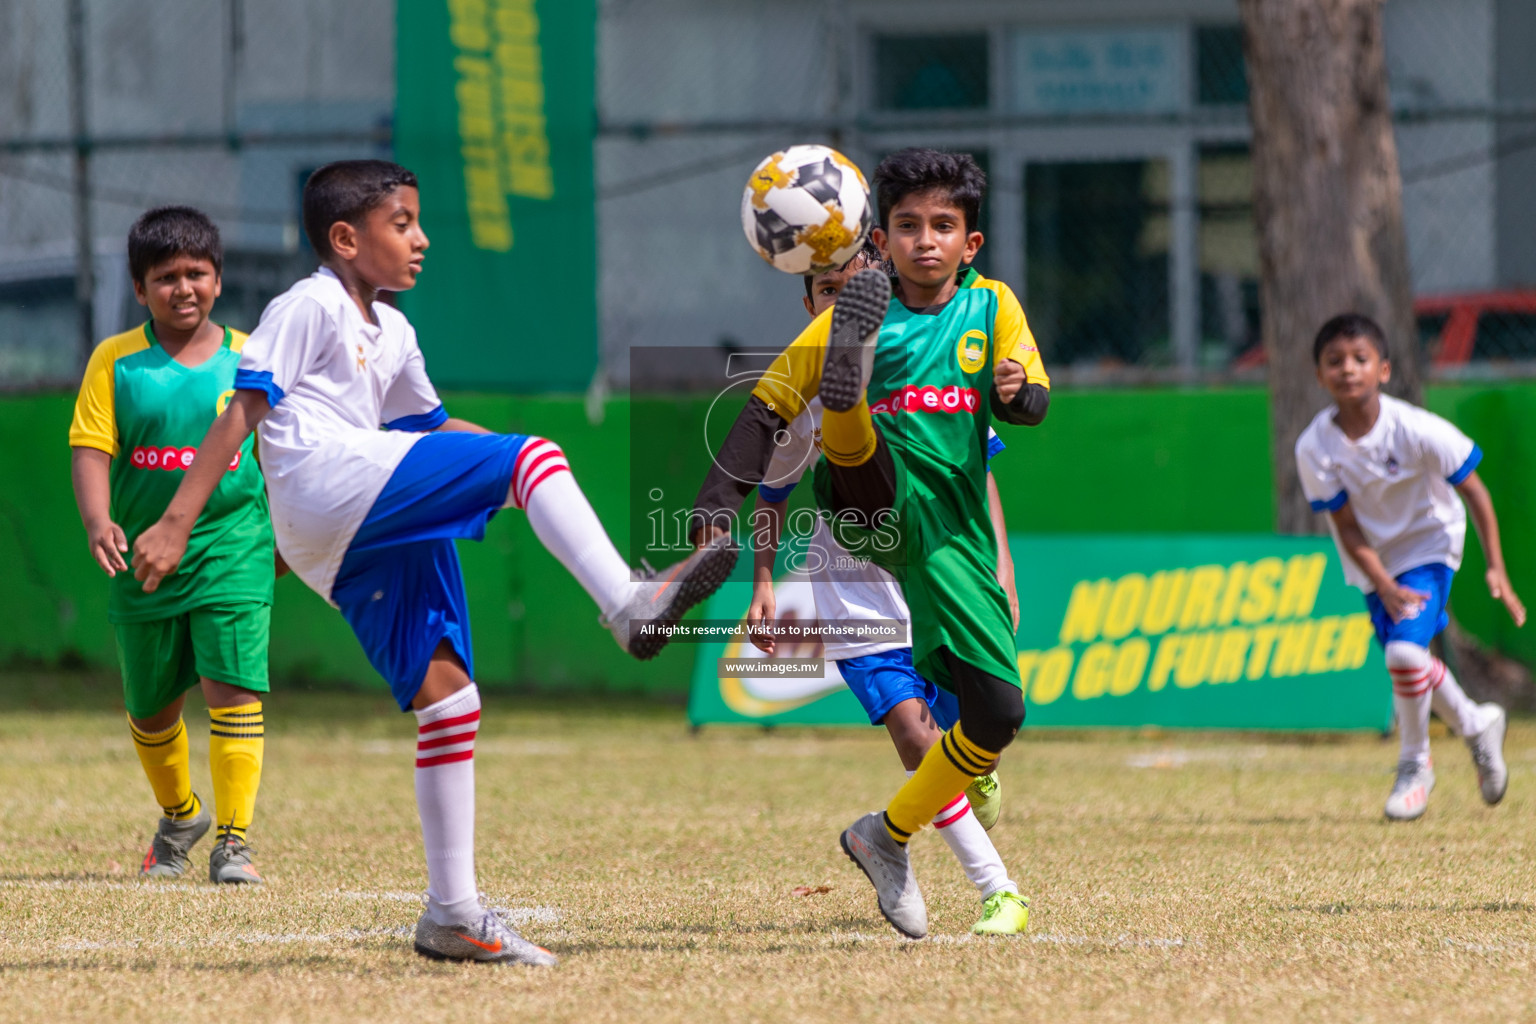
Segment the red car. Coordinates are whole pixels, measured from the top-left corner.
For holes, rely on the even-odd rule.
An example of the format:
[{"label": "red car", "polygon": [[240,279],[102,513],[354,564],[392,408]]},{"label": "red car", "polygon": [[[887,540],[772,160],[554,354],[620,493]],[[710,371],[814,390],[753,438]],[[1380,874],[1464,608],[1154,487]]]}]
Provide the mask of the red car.
[{"label": "red car", "polygon": [[[1474,363],[1517,361],[1536,361],[1536,291],[1508,290],[1421,297],[1413,303],[1420,343],[1433,368],[1442,369]],[[1234,359],[1234,368],[1251,368],[1264,366],[1268,360],[1261,345],[1255,345]]]}]

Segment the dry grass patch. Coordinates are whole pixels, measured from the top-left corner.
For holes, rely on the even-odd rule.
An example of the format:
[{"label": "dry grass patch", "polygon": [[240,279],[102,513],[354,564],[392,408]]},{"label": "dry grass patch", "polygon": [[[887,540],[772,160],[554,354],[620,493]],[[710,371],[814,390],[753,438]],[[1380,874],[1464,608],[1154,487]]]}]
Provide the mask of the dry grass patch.
[{"label": "dry grass patch", "polygon": [[[487,895],[516,911],[525,933],[563,956],[558,970],[535,972],[426,963],[408,949],[424,875],[412,796],[412,723],[379,697],[280,693],[269,703],[267,768],[253,836],[268,888],[226,892],[201,881],[141,886],[134,877],[156,813],[109,687],[33,676],[0,686],[0,1019],[134,1020],[224,1013],[254,1020],[525,1020],[529,1021],[947,1019],[957,1012],[1001,1020],[1516,1020],[1536,1018],[1536,726],[1518,721],[1510,731],[1511,794],[1498,809],[1481,805],[1469,759],[1453,737],[1434,741],[1439,783],[1424,821],[1390,827],[1380,819],[1396,746],[1368,736],[1322,742],[1237,736],[1028,735],[1004,760],[1004,816],[993,837],[1034,904],[1030,935],[1012,940],[972,940],[966,933],[980,906],[940,841],[926,834],[915,845],[935,936],[921,944],[899,940],[879,918],[863,879],[836,849],[836,833],[860,812],[881,805],[901,776],[882,732],[709,730],[691,737],[677,710],[595,700],[567,707],[490,694],[478,751],[480,874]],[[189,714],[198,790],[206,796],[206,723]]]}]

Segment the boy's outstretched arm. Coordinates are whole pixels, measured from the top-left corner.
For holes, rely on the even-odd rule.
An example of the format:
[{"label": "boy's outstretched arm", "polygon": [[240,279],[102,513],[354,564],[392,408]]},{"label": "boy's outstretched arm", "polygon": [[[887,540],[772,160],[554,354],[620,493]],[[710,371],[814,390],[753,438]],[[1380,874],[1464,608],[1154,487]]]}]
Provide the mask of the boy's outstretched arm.
[{"label": "boy's outstretched arm", "polygon": [[129,550],[124,531],[110,517],[110,468],[113,456],[104,450],[76,445],[72,448],[71,471],[74,492],[83,524],[87,532],[89,552],[110,578],[120,571],[126,571],[129,567],[122,555]]},{"label": "boy's outstretched arm", "polygon": [[1498,523],[1489,492],[1476,473],[1472,472],[1455,487],[1466,503],[1484,551],[1486,563],[1485,577],[1491,596],[1503,603],[1517,626],[1523,626],[1526,619],[1526,610],[1509,581],[1502,552]]},{"label": "boy's outstretched arm", "polygon": [[1366,539],[1348,502],[1329,513],[1338,532],[1340,545],[1372,583],[1385,610],[1393,622],[1399,621],[1410,611],[1428,599],[1430,595],[1401,586],[1386,570],[1378,554]]},{"label": "boy's outstretched arm", "polygon": [[771,655],[775,651],[776,644],[772,634],[765,632],[753,632],[751,627],[755,625],[771,626],[776,618],[776,603],[773,574],[780,541],[784,510],[788,501],[769,502],[759,493],[752,518],[751,526],[754,555],[753,592],[747,615],[750,641],[759,649]]},{"label": "boy's outstretched arm", "polygon": [[996,575],[1008,598],[1014,628],[1016,632],[1021,618],[1016,587],[1015,569],[1008,543],[1006,524],[998,490],[993,475],[989,472],[987,476],[987,489],[989,516],[997,542],[998,556]]},{"label": "boy's outstretched arm", "polygon": [[267,395],[262,391],[239,389],[211,427],[198,448],[197,454],[166,510],[158,521],[134,540],[132,562],[135,578],[142,582],[145,592],[155,592],[162,578],[175,572],[185,551],[194,525],[242,444],[271,409]]},{"label": "boy's outstretched arm", "polygon": [[745,496],[762,481],[767,472],[775,447],[774,436],[788,427],[788,421],[754,393],[738,417],[718,451],[712,454],[712,463],[695,501],[688,528],[689,539],[696,545],[703,545],[718,534],[730,532],[730,526]]}]

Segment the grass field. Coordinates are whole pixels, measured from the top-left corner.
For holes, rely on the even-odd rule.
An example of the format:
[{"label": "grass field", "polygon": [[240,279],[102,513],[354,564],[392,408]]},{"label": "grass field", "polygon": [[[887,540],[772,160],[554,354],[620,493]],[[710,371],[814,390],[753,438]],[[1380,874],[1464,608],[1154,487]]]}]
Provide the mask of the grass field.
[{"label": "grass field", "polygon": [[[0,675],[0,1019],[481,1021],[798,1020],[1533,1020],[1536,1008],[1536,725],[1518,721],[1510,732],[1511,795],[1497,809],[1483,807],[1462,745],[1443,734],[1434,743],[1440,782],[1425,820],[1406,826],[1380,820],[1396,746],[1371,737],[1316,741],[1229,735],[1026,735],[1004,760],[1004,816],[993,836],[1033,904],[1029,936],[981,941],[966,934],[980,907],[945,847],[930,833],[914,841],[934,936],[917,944],[898,939],[878,916],[868,885],[836,848],[836,833],[858,813],[881,806],[901,776],[883,732],[710,730],[691,737],[679,709],[590,699],[569,706],[490,694],[478,749],[480,884],[497,903],[515,908],[525,934],[563,956],[560,968],[543,972],[426,963],[409,950],[424,873],[412,796],[412,721],[379,696],[279,692],[269,703],[266,769],[254,837],[267,888],[225,891],[205,883],[206,841],[193,853],[199,881],[140,886],[135,872],[156,814],[107,679]],[[207,797],[205,714],[189,714],[197,788]],[[823,895],[794,896],[799,886],[830,886]]]}]

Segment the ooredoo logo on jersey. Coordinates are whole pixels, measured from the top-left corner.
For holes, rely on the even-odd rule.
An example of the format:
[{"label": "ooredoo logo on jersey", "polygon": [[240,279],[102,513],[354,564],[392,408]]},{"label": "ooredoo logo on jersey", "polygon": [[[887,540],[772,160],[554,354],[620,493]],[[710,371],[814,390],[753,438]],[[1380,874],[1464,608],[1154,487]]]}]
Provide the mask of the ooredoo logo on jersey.
[{"label": "ooredoo logo on jersey", "polygon": [[[190,467],[195,458],[197,451],[196,447],[180,447],[136,446],[131,450],[129,458],[131,466],[139,469],[184,470]],[[228,468],[232,470],[238,468],[241,460],[241,453],[237,451]]]}]

